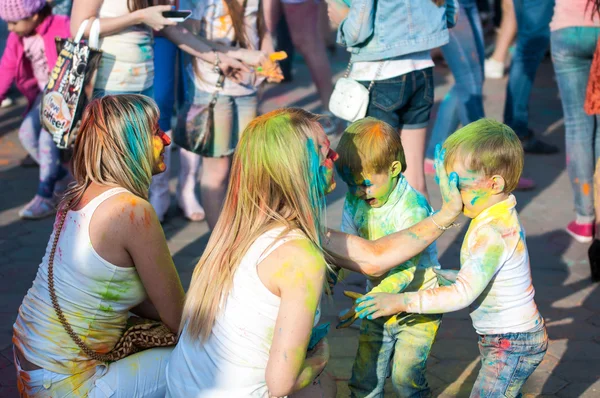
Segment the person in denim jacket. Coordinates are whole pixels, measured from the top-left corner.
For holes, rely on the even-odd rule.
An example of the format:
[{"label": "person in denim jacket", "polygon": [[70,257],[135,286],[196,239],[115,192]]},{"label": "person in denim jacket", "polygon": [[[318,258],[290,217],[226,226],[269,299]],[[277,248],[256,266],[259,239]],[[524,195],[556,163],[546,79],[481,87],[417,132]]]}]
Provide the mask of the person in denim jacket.
[{"label": "person in denim jacket", "polygon": [[329,0],[329,16],[333,25],[339,25],[337,42],[348,49],[351,54],[351,67],[349,77],[367,86],[373,81],[367,115],[384,121],[399,130],[406,153],[407,168],[405,174],[410,185],[427,196],[423,169],[426,129],[434,100],[433,65],[429,50],[449,43],[448,29],[456,25],[458,5],[457,0],[352,0],[350,7],[342,0]]}]

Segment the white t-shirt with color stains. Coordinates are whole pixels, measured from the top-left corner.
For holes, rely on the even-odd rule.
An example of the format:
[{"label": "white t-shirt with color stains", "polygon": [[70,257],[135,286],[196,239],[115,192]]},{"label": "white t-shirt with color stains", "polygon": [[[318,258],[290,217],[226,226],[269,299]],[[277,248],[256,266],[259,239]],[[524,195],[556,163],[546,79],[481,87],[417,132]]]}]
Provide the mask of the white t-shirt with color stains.
[{"label": "white t-shirt with color stains", "polygon": [[453,284],[436,289],[404,294],[408,312],[427,313],[445,313],[459,310],[470,306],[471,310],[470,314],[475,329],[479,335],[526,332],[538,328],[543,321],[535,303],[528,252],[525,239],[525,234],[518,217],[515,197],[511,194],[508,199],[486,209],[471,221],[461,249],[461,267]]},{"label": "white t-shirt with color stains", "polygon": [[[346,196],[342,219],[341,230],[346,233],[359,236],[369,240],[375,240],[380,238],[411,227],[429,216],[432,210],[425,197],[410,186],[401,174],[398,182],[385,204],[378,208],[372,208],[363,200],[356,197],[349,192]],[[439,268],[439,263],[437,257],[437,248],[435,242],[421,253],[402,264],[392,269],[383,279],[369,281],[367,288],[373,292],[400,293],[405,291],[409,292],[437,287],[437,278],[433,268]]]}]

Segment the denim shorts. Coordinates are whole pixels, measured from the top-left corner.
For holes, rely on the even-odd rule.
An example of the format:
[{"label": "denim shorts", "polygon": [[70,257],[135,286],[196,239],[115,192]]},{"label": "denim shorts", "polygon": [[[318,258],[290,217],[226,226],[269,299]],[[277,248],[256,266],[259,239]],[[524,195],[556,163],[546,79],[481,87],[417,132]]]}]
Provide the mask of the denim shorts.
[{"label": "denim shorts", "polygon": [[529,332],[488,335],[479,336],[479,348],[482,358],[482,366],[471,393],[471,397],[502,397],[515,398],[521,396],[521,389],[527,380],[541,362],[547,350],[548,344],[548,338],[545,325],[538,330]]},{"label": "denim shorts", "polygon": [[[416,70],[409,73],[384,80],[375,81],[370,94],[370,100],[367,111],[367,115],[386,122],[396,129],[416,129],[425,128],[428,124],[434,100],[433,68],[429,67],[421,70]],[[369,87],[370,81],[360,81],[365,87]]]}]

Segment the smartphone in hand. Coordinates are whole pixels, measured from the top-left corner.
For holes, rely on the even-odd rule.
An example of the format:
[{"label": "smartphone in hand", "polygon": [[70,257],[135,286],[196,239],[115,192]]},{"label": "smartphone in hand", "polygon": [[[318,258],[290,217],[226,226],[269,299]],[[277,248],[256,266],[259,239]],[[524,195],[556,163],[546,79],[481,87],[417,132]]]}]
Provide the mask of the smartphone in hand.
[{"label": "smartphone in hand", "polygon": [[165,18],[170,20],[174,22],[182,22],[184,21],[191,16],[192,12],[193,11],[187,10],[173,10],[171,11],[166,11],[162,12],[162,16]]}]

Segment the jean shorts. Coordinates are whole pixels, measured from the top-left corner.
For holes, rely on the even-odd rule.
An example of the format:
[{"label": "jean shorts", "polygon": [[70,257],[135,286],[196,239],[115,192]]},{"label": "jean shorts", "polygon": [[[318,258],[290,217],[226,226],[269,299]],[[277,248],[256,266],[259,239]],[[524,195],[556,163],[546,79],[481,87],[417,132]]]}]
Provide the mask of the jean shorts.
[{"label": "jean shorts", "polygon": [[[425,128],[428,124],[434,100],[433,68],[429,67],[421,70],[416,70],[406,74],[383,80],[375,81],[370,93],[370,100],[367,110],[367,115],[386,122],[396,129],[416,129]],[[365,87],[369,87],[370,81],[360,81]]]}]

